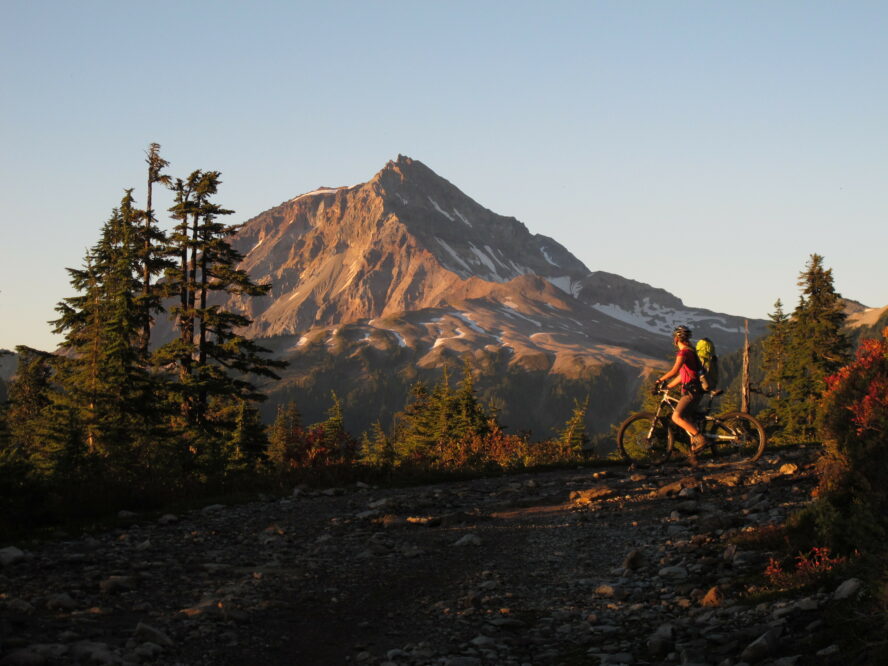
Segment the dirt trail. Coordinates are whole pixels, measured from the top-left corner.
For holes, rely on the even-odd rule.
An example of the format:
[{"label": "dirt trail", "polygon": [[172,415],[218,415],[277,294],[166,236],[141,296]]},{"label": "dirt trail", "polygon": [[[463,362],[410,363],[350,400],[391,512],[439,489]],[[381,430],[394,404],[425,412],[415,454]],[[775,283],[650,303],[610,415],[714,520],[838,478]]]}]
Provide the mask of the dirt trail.
[{"label": "dirt trail", "polygon": [[813,483],[812,452],[801,450],[766,455],[758,464],[744,467],[702,467],[695,475],[678,463],[648,472],[622,468],[561,470],[401,489],[357,487],[300,493],[289,499],[213,508],[147,522],[135,514],[129,527],[44,545],[1,570],[0,664],[65,663],[248,664],[410,664],[739,663],[754,642],[769,632],[780,636],[764,647],[759,663],[797,663],[786,659],[805,654],[806,663],[830,663],[811,624],[819,619],[829,595],[753,608],[740,602],[746,575],[762,568],[768,554],[734,549],[729,541],[745,528],[778,522],[806,501]]}]

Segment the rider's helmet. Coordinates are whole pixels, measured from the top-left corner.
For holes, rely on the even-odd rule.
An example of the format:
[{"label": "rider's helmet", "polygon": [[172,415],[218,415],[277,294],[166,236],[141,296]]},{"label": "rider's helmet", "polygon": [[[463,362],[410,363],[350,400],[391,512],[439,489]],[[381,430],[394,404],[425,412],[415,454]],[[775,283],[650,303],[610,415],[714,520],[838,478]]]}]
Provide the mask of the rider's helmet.
[{"label": "rider's helmet", "polygon": [[673,331],[673,339],[678,340],[684,342],[688,342],[692,335],[692,331],[688,327],[683,325],[678,325]]}]

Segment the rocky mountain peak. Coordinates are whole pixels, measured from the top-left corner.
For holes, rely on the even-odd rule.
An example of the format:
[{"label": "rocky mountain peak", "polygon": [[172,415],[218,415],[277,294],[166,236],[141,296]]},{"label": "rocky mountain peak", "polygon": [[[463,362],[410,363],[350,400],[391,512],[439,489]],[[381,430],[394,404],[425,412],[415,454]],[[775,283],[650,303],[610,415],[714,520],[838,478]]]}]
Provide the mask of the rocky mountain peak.
[{"label": "rocky mountain peak", "polygon": [[[298,196],[248,221],[237,237],[237,248],[246,256],[243,265],[257,280],[273,283],[271,297],[240,304],[255,321],[252,334],[263,336],[299,333],[315,326],[329,326],[422,309],[443,307],[466,298],[519,301],[523,275],[545,279],[563,293],[574,308],[597,312],[599,331],[621,322],[644,339],[647,333],[666,337],[676,323],[689,324],[730,348],[739,344],[740,322],[726,316],[685,307],[681,300],[666,291],[610,273],[592,272],[555,239],[532,233],[519,220],[496,214],[478,203],[420,161],[400,154],[365,183],[349,187],[323,187]],[[493,286],[512,284],[512,296]],[[586,315],[576,315],[573,319],[581,323]]]}]

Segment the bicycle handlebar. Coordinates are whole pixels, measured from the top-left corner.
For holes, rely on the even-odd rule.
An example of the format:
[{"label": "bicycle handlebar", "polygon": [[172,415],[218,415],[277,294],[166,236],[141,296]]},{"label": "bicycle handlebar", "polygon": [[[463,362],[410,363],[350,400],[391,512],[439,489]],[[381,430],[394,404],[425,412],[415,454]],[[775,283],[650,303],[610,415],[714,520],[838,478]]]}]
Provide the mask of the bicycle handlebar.
[{"label": "bicycle handlebar", "polygon": [[[651,393],[653,395],[668,395],[671,390],[668,386],[664,385],[659,382],[656,382]],[[718,389],[710,391],[704,391],[702,395],[708,395],[713,398],[720,396],[724,393],[724,389]]]}]

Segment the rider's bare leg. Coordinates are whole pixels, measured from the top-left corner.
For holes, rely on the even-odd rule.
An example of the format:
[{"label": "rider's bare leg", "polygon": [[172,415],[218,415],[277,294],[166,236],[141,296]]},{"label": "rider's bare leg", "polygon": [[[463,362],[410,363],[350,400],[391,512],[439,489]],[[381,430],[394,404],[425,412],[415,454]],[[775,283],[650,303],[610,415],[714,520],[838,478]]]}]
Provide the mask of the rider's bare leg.
[{"label": "rider's bare leg", "polygon": [[697,467],[696,453],[705,446],[705,439],[693,423],[684,418],[684,414],[695,405],[697,401],[697,397],[690,394],[686,394],[681,397],[674,410],[672,416],[673,422],[687,432],[691,441],[691,447],[688,454],[689,460],[693,466]]},{"label": "rider's bare leg", "polygon": [[687,394],[681,397],[674,410],[672,416],[672,421],[687,432],[691,438],[699,434],[698,429],[689,421],[684,418],[684,415],[692,404],[696,403],[696,399],[693,395]]}]

